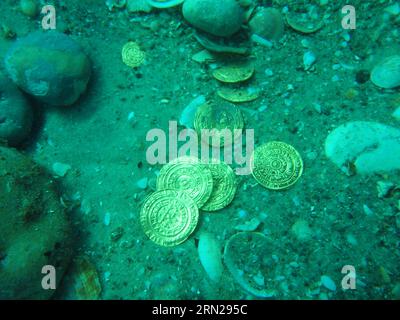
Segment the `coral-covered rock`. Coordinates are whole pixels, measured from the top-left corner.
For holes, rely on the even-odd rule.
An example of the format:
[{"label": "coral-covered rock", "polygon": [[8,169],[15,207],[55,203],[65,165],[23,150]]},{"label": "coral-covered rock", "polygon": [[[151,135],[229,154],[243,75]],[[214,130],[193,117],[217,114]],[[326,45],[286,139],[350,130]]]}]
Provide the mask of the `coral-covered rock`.
[{"label": "coral-covered rock", "polygon": [[89,59],[78,44],[68,36],[56,31],[48,31],[44,32],[38,31],[18,40],[9,50],[5,58],[5,66],[9,76],[14,82],[18,86],[24,91],[39,100],[52,105],[63,106],[67,106],[76,102],[81,95],[86,89],[91,73],[91,64]]},{"label": "coral-covered rock", "polygon": [[32,127],[33,117],[33,113],[30,105],[20,90],[12,83],[0,72],[0,138],[6,141],[11,146],[16,146],[26,139],[30,133]]},{"label": "coral-covered rock", "polygon": [[0,299],[49,299],[55,290],[44,290],[42,286],[43,277],[42,268],[47,265],[55,266],[56,274],[56,280],[58,284],[70,260],[71,252],[70,227],[59,201],[53,180],[40,167],[27,157],[13,149],[0,147]]}]

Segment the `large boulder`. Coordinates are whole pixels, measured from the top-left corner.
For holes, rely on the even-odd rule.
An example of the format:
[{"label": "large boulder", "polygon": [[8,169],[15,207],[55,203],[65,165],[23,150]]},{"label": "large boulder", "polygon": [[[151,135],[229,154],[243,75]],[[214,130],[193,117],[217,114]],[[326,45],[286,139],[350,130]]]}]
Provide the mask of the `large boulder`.
[{"label": "large boulder", "polygon": [[244,19],[244,14],[243,10],[236,0],[186,0],[183,5],[183,15],[186,20],[195,27],[201,30],[216,36],[227,37],[232,35],[240,29]]},{"label": "large boulder", "polygon": [[67,106],[76,102],[81,95],[86,89],[91,73],[91,64],[89,59],[76,42],[66,35],[55,31],[37,31],[17,40],[7,53],[5,59],[5,66],[9,76],[14,82],[18,86],[24,91],[41,101],[52,105],[63,106]]},{"label": "large boulder", "polygon": [[16,146],[18,145],[29,136],[32,127],[33,117],[33,113],[31,107],[21,91],[0,72],[0,139],[5,140],[9,146]]},{"label": "large boulder", "polygon": [[59,201],[59,197],[56,192],[54,182],[40,167],[27,157],[13,149],[0,147],[0,299],[49,299],[55,290],[44,290],[42,286],[42,279],[46,275],[42,273],[42,268],[47,265],[55,266],[57,284],[61,279],[69,261],[71,253],[70,227]]}]

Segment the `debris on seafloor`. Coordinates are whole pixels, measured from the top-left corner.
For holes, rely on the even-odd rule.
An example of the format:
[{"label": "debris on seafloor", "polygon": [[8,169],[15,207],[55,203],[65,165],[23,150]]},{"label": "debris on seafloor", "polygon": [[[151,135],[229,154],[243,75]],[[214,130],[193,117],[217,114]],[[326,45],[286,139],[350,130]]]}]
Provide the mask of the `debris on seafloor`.
[{"label": "debris on seafloor", "polygon": [[265,271],[273,268],[273,266],[268,264],[268,257],[265,256],[265,252],[272,250],[272,244],[264,234],[256,232],[239,232],[241,233],[234,234],[226,243],[224,251],[224,262],[235,281],[247,292],[259,298],[272,298],[277,294],[274,290],[255,280],[254,277],[259,278]]},{"label": "debris on seafloor", "polygon": [[93,264],[87,256],[80,256],[75,258],[69,270],[65,276],[62,284],[66,287],[64,291],[67,296],[63,298],[70,300],[95,300],[99,299],[102,289],[97,270]]},{"label": "debris on seafloor", "polygon": [[217,283],[220,281],[224,268],[222,262],[221,247],[218,241],[212,233],[202,232],[199,237],[198,250],[199,258],[202,265],[207,274],[212,281]]},{"label": "debris on seafloor", "polygon": [[[400,129],[375,122],[361,121],[355,121],[346,123],[338,127],[331,132],[326,139],[325,144],[325,152],[328,158],[346,174],[357,173],[366,174],[370,174],[378,172],[385,172],[400,169]],[[351,168],[347,165],[351,163]]]}]

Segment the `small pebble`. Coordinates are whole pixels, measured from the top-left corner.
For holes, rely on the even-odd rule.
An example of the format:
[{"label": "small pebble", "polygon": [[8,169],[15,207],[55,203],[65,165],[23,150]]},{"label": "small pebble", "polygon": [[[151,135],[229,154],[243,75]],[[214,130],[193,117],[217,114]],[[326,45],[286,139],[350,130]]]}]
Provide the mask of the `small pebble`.
[{"label": "small pebble", "polygon": [[56,175],[60,177],[64,177],[71,168],[71,166],[67,164],[57,162],[52,165],[52,170],[54,173]]},{"label": "small pebble", "polygon": [[322,276],[321,277],[321,284],[326,288],[331,291],[336,291],[337,288],[335,283],[334,282],[329,276],[325,275],[324,275]]},{"label": "small pebble", "polygon": [[147,178],[149,177],[145,177],[137,181],[137,187],[143,190],[145,190],[147,188],[149,179]]},{"label": "small pebble", "polygon": [[104,225],[109,226],[111,221],[111,214],[108,212],[106,212],[104,218]]}]

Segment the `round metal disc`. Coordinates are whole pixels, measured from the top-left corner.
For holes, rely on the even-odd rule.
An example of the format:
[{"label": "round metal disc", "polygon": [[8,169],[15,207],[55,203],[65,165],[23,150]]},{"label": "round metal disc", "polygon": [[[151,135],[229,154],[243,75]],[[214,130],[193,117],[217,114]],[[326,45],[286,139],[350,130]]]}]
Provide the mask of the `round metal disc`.
[{"label": "round metal disc", "polygon": [[213,190],[211,195],[209,199],[201,209],[205,211],[216,211],[222,209],[230,204],[234,198],[237,190],[236,176],[234,172],[231,167],[221,161],[220,163],[210,164],[208,166],[212,174],[213,180]]},{"label": "round metal disc", "polygon": [[165,246],[175,246],[185,241],[195,229],[197,225],[199,216],[198,208],[195,202],[185,192],[173,190],[157,191],[146,198],[142,207],[140,215],[140,221],[145,233],[151,240],[160,245]]},{"label": "round metal disc", "polygon": [[[232,143],[241,136],[244,126],[244,121],[243,116],[239,108],[235,105],[219,99],[217,102],[204,104],[197,109],[194,122],[194,126],[199,136],[201,137],[202,141],[214,147],[222,147],[226,144]],[[206,135],[207,132],[210,136]]]},{"label": "round metal disc", "polygon": [[255,149],[250,161],[252,174],[254,177],[260,184],[269,189],[278,190],[288,188],[296,182],[302,174],[303,170],[303,164],[301,156],[292,146],[282,142],[272,141],[261,146]]},{"label": "round metal disc", "polygon": [[212,192],[213,186],[213,181],[211,173],[207,166],[201,163],[197,158],[184,156],[185,157],[180,157],[166,164],[160,171],[157,181],[157,190],[163,190],[167,189],[183,191],[187,193],[195,202],[200,209],[203,206],[209,198]]}]

